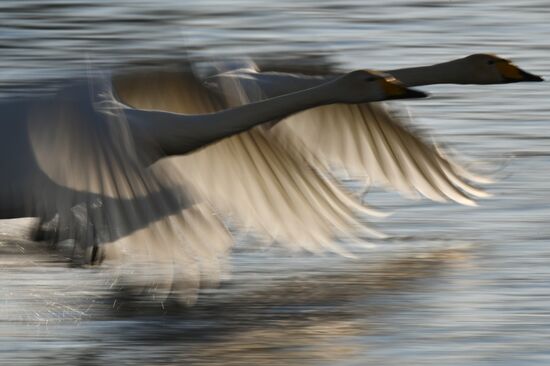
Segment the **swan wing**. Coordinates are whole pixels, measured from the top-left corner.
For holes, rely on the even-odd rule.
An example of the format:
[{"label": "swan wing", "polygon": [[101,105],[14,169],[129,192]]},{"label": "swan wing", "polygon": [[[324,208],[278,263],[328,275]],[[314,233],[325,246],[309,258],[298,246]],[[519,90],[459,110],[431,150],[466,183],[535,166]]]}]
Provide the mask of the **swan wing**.
[{"label": "swan wing", "polygon": [[486,192],[476,187],[472,183],[486,183],[486,179],[472,173],[453,161],[434,145],[423,140],[419,133],[415,132],[405,124],[403,120],[391,115],[384,103],[364,103],[355,105],[329,105],[311,109],[289,117],[277,124],[273,130],[284,142],[301,151],[311,161],[322,164],[326,169],[337,167],[343,168],[353,177],[368,176],[369,182],[395,189],[404,195],[413,198],[419,194],[435,201],[451,200],[466,205],[475,205],[473,198],[487,196]]},{"label": "swan wing", "polygon": [[[335,181],[318,173],[300,155],[290,152],[263,128],[257,128],[222,140],[190,154],[160,160],[153,168],[171,175],[174,181],[182,182],[194,196],[204,200],[225,215],[231,216],[235,221],[293,249],[304,249],[312,251],[326,250],[341,251],[340,246],[334,244],[334,236],[352,234],[382,236],[377,231],[369,228],[358,217],[357,213],[374,214],[379,213],[361,205]],[[149,73],[141,79],[135,75],[126,80],[114,78],[115,92],[121,101],[133,107],[154,109],[182,113],[207,113],[217,111],[223,107],[240,104],[247,94],[236,85],[231,85],[230,97],[221,101],[200,83],[189,84],[188,80],[193,77],[180,71],[177,76],[167,72]]]}]

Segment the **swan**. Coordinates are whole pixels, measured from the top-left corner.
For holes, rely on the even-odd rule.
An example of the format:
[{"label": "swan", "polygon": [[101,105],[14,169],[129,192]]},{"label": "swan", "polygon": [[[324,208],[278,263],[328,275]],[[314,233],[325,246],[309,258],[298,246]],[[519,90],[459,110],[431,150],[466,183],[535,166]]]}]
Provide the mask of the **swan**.
[{"label": "swan", "polygon": [[[270,128],[265,124],[217,142],[208,147],[183,156],[164,158],[152,167],[171,177],[205,205],[195,212],[196,206],[185,211],[193,216],[194,224],[186,227],[187,234],[202,224],[213,229],[194,231],[196,239],[204,236],[200,232],[212,231],[223,248],[229,247],[232,239],[227,237],[213,212],[229,213],[237,217],[240,222],[293,249],[304,249],[315,252],[325,249],[348,255],[333,239],[335,234],[346,234],[358,227],[365,229],[354,213],[381,215],[377,211],[361,206],[327,173],[330,167],[340,165],[356,176],[369,175],[369,181],[395,188],[407,197],[418,197],[418,193],[436,201],[453,200],[462,204],[475,205],[473,198],[487,195],[469,182],[486,183],[487,179],[473,174],[452,161],[439,150],[402,125],[401,121],[391,116],[381,104],[361,104],[356,106],[333,104],[310,109],[288,117]],[[178,113],[213,113],[224,108],[233,107],[270,97],[315,87],[340,77],[334,74],[309,76],[286,73],[259,73],[255,65],[251,63],[208,78],[203,86],[192,73],[175,70],[115,75],[112,80],[114,93],[121,102],[136,108],[170,111]],[[409,86],[438,83],[479,84],[519,81],[537,81],[541,79],[512,65],[509,61],[490,55],[474,55],[438,65],[388,71],[403,78]],[[121,252],[137,251],[134,244],[104,246],[104,255],[111,258],[121,256]],[[365,235],[383,236],[374,230],[364,230]],[[159,252],[146,247],[142,252]]]},{"label": "swan", "polygon": [[[424,141],[387,112],[384,104],[370,104],[353,105],[333,104],[310,109],[284,119],[272,128],[259,127],[223,140],[191,155],[164,160],[155,166],[186,182],[186,189],[224,214],[231,213],[243,224],[295,249],[340,251],[333,241],[334,234],[345,235],[362,226],[354,213],[361,212],[368,215],[383,215],[377,211],[362,206],[326,173],[332,166],[343,167],[354,177],[366,176],[366,181],[395,189],[407,197],[417,198],[421,195],[436,201],[452,200],[467,205],[475,205],[475,198],[489,195],[471,183],[488,183],[488,178],[473,174],[447,157],[433,145]],[[148,72],[141,75],[135,73],[113,77],[113,87],[118,99],[134,107],[164,110],[185,113],[210,113],[224,107],[235,106],[288,92],[306,89],[334,79],[337,75],[311,76],[282,73],[259,73],[255,65],[250,63],[244,66],[206,79],[207,90],[189,73],[174,71]],[[542,79],[518,68],[509,61],[493,55],[477,54],[436,65],[388,71],[414,85],[437,83],[502,83],[516,81],[538,81]],[[379,237],[384,235],[371,229],[364,234]],[[261,179],[235,179],[235,176],[256,177]],[[212,95],[211,90],[222,96],[221,100]]]},{"label": "swan", "polygon": [[[421,195],[435,201],[443,202],[450,200],[466,205],[476,205],[474,197],[484,197],[488,194],[469,183],[487,183],[489,179],[471,173],[445,156],[440,149],[424,141],[398,119],[390,115],[383,103],[365,103],[356,105],[327,105],[305,111],[289,117],[276,124],[268,133],[277,136],[287,149],[298,150],[311,163],[326,171],[334,167],[343,168],[351,177],[364,177],[365,181],[394,189],[409,198],[417,198]],[[532,82],[543,81],[541,77],[524,71],[506,59],[490,54],[474,54],[469,56],[433,65],[384,71],[410,86],[441,84],[497,84],[527,81]],[[291,91],[310,87],[334,78],[338,75],[305,75],[277,72],[260,72],[254,64],[219,74],[206,79],[207,86],[233,100],[237,94],[230,91],[238,88],[246,96],[246,101],[253,101]]]},{"label": "swan", "polygon": [[[185,186],[186,190],[224,216],[231,215],[238,223],[287,246],[291,249],[305,249],[312,252],[328,249],[342,254],[342,248],[334,243],[334,235],[347,236],[350,232],[379,237],[383,234],[365,226],[356,213],[383,216],[380,212],[361,205],[327,173],[332,166],[345,167],[353,177],[368,175],[368,181],[396,189],[405,196],[415,198],[420,194],[436,201],[452,200],[463,204],[475,205],[474,197],[485,197],[486,193],[470,183],[488,183],[486,178],[473,174],[452,161],[433,145],[424,141],[387,112],[382,104],[355,105],[333,104],[310,109],[286,118],[271,128],[265,128],[266,124],[220,141],[194,153],[162,160],[153,167]],[[290,92],[307,89],[335,79],[337,75],[301,75],[286,73],[260,73],[252,62],[205,79],[204,85],[198,83],[193,73],[180,70],[159,70],[115,75],[112,80],[114,93],[120,101],[137,108],[162,110],[183,113],[209,113]],[[538,80],[536,76],[529,74],[497,56],[479,54],[433,66],[389,71],[413,84],[453,82],[460,83],[502,83],[515,79]],[[443,78],[443,69],[461,76]],[[431,77],[433,71],[439,78]]]},{"label": "swan", "polygon": [[[138,109],[122,102],[114,96],[109,83],[83,82],[64,88],[54,95],[5,101],[0,104],[3,115],[1,124],[0,163],[4,175],[0,183],[0,218],[37,217],[48,219],[57,215],[59,227],[64,227],[63,235],[84,242],[84,249],[97,248],[97,244],[114,244],[120,256],[143,245],[142,256],[134,261],[146,261],[153,250],[157,261],[171,266],[161,266],[164,286],[172,291],[178,288],[185,298],[192,297],[202,281],[214,281],[230,241],[229,234],[203,203],[195,201],[192,197],[166,169],[156,168],[167,157],[199,153],[233,136],[263,123],[282,118],[296,112],[329,103],[356,103],[389,99],[426,97],[424,93],[405,87],[393,78],[380,73],[358,70],[311,88],[240,106],[207,113],[184,114],[153,109]],[[327,196],[337,194],[324,186],[307,188]],[[258,179],[254,175],[240,179]],[[268,191],[271,183],[263,181]],[[158,287],[158,277],[152,276]],[[292,184],[301,185],[296,179]]]}]

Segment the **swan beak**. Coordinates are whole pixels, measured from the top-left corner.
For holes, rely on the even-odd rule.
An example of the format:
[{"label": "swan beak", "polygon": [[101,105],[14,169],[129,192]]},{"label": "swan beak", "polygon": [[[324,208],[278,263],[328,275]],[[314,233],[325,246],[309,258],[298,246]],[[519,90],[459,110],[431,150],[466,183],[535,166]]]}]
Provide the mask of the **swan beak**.
[{"label": "swan beak", "polygon": [[497,67],[500,73],[503,78],[507,83],[516,82],[522,82],[526,81],[533,82],[540,82],[544,80],[542,77],[527,72],[521,69],[512,63],[504,62],[497,63]]},{"label": "swan beak", "polygon": [[405,88],[406,89],[405,94],[404,94],[399,97],[400,99],[419,98],[425,98],[429,96],[429,94],[415,89]]},{"label": "swan beak", "polygon": [[383,88],[386,95],[386,99],[399,99],[420,98],[424,98],[428,96],[428,94],[417,90],[408,88],[399,82],[392,78],[390,80],[386,79],[382,80],[383,84]]}]

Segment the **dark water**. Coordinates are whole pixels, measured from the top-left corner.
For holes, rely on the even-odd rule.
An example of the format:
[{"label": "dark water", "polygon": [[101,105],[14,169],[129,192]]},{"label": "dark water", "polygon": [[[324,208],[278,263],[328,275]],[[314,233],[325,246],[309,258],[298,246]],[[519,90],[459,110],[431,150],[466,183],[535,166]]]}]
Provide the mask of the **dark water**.
[{"label": "dark water", "polygon": [[[217,289],[205,291],[193,308],[137,309],[114,302],[111,279],[99,270],[70,268],[32,242],[8,237],[27,233],[29,222],[3,222],[0,230],[6,235],[0,246],[0,364],[84,365],[123,364],[317,365],[412,364],[455,365],[547,365],[550,359],[550,89],[548,83],[493,86],[442,86],[426,88],[435,94],[430,100],[406,103],[420,126],[430,128],[434,137],[479,163],[478,169],[497,170],[498,181],[488,188],[494,197],[481,201],[479,208],[406,201],[394,194],[373,191],[367,200],[395,214],[376,224],[393,238],[356,252],[360,259],[292,255],[275,249],[252,250],[250,243],[241,243],[234,255],[232,275]],[[384,5],[361,1],[185,1],[48,1],[0,1],[0,92],[3,97],[33,90],[29,85],[44,87],[39,81],[79,76],[91,69],[107,70],[130,64],[147,64],[190,57],[210,59],[249,56],[286,62],[292,57],[322,57],[344,69],[369,67],[385,69],[436,62],[476,52],[493,52],[513,59],[526,69],[550,78],[550,3],[546,1],[386,1]]]}]

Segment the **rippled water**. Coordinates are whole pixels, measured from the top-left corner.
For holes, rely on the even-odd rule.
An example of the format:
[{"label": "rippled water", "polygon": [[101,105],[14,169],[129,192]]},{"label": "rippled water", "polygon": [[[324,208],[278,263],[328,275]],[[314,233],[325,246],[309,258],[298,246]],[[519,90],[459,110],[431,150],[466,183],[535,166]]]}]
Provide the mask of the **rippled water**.
[{"label": "rippled water", "polygon": [[[319,365],[410,364],[457,365],[550,364],[550,90],[549,83],[493,86],[442,86],[425,88],[435,94],[431,99],[407,103],[420,126],[430,128],[434,136],[472,159],[486,162],[480,169],[498,169],[498,181],[489,188],[494,197],[482,201],[478,208],[405,201],[394,194],[372,191],[368,201],[396,212],[377,226],[393,236],[372,249],[358,250],[359,260],[293,255],[277,250],[253,250],[242,244],[234,254],[232,275],[217,289],[205,291],[194,308],[137,308],[115,302],[109,280],[98,270],[70,268],[35,243],[23,239],[30,222],[2,222],[0,249],[0,364],[84,365],[127,364]],[[322,57],[344,69],[363,67],[387,69],[408,65],[426,64],[477,52],[492,52],[511,58],[530,71],[550,77],[550,5],[547,0],[509,1],[388,1],[382,6],[357,0],[279,1],[127,1],[5,1],[0,2],[0,95],[4,97],[45,87],[40,81],[76,77],[90,69],[109,69],[191,57],[207,59],[248,56],[285,62],[298,56]]]}]

